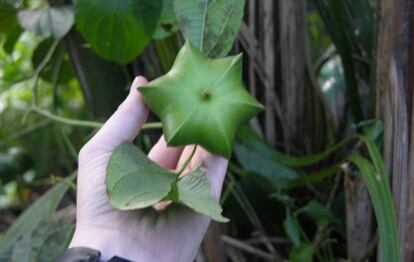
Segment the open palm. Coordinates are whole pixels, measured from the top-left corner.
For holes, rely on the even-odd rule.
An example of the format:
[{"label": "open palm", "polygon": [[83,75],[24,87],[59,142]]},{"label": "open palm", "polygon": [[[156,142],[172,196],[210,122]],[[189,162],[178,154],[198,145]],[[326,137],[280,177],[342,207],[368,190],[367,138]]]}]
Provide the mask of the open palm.
[{"label": "open palm", "polygon": [[[112,152],[122,142],[131,141],[136,137],[147,117],[148,111],[136,87],[146,83],[145,77],[137,77],[132,85],[130,93],[118,109],[97,133],[82,149],[79,155],[79,164],[77,202],[77,220],[75,234],[69,247],[89,247],[101,251],[104,260],[116,255],[134,261],[192,261],[208,227],[210,221],[208,217],[194,212],[185,207],[173,205],[160,211],[150,208],[138,211],[120,211],[113,208],[110,204],[106,193],[105,180],[106,168]],[[213,155],[199,147],[187,168],[187,171],[196,166],[201,166],[205,171],[207,178],[211,184],[213,196],[218,199],[220,194],[227,166],[227,160],[221,157]],[[162,136],[157,144],[153,147],[148,156],[161,167],[171,170],[175,170],[182,165],[191,153],[192,147],[188,145],[185,149],[168,147]]]}]

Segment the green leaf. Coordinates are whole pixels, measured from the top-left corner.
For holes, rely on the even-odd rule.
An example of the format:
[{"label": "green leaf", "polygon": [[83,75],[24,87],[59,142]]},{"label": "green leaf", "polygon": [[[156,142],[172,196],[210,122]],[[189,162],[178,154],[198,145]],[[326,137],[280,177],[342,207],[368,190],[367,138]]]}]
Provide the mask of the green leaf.
[{"label": "green leaf", "polygon": [[153,39],[162,39],[167,37],[175,33],[179,30],[178,24],[173,11],[173,0],[163,0],[163,6],[160,18],[159,19],[157,27],[153,35]]},{"label": "green leaf", "polygon": [[14,48],[14,46],[20,35],[22,31],[22,29],[19,25],[17,21],[17,15],[16,2],[5,0],[0,0],[0,34],[4,34],[6,36],[3,45],[4,50],[7,54],[11,54]]},{"label": "green leaf", "polygon": [[138,56],[144,49],[150,40],[156,28],[162,9],[162,0],[78,0],[75,3],[75,14],[76,26],[95,52],[103,58],[121,63],[125,63],[129,62]]},{"label": "green leaf", "polygon": [[242,64],[240,55],[217,59],[211,59],[205,56],[187,41],[178,54],[173,66],[167,74],[139,88],[147,105],[162,121],[163,129],[168,145],[173,146],[181,146],[191,144],[199,144],[209,151],[230,158],[234,137],[236,132],[240,125],[248,120],[262,110],[263,106],[259,103],[244,89],[241,76]]},{"label": "green leaf", "polygon": [[33,233],[42,222],[50,218],[68,189],[68,185],[64,183],[59,183],[51,189],[27,209],[19,217],[4,234],[0,242],[0,261],[9,261],[12,254],[12,249],[17,242],[25,246],[27,238],[30,238]]},{"label": "green leaf", "polygon": [[292,215],[290,211],[287,211],[287,214],[285,219],[283,223],[283,227],[287,235],[292,242],[295,247],[299,247],[301,245],[300,232],[300,225],[295,215]]},{"label": "green leaf", "polygon": [[266,155],[261,152],[251,148],[244,144],[236,143],[234,147],[235,153],[237,157],[238,161],[245,171],[250,173],[255,174],[266,180],[266,184],[270,184],[275,190],[285,188],[298,179],[303,176],[299,172],[284,165],[279,163],[277,160],[270,158]]},{"label": "green leaf", "polygon": [[163,200],[171,200],[189,207],[197,212],[204,214],[219,222],[227,222],[228,220],[221,215],[221,208],[218,202],[212,197],[210,185],[201,171],[197,170],[190,172],[177,181],[177,174],[171,173],[155,164],[141,151],[135,146],[129,143],[123,143],[117,147],[112,154],[107,168],[106,185],[111,204],[116,208],[123,210],[138,209],[149,207]]},{"label": "green leaf", "polygon": [[123,210],[137,209],[151,206],[162,200],[171,190],[172,186],[176,179],[177,175],[166,170],[160,167],[149,159],[142,151],[132,144],[128,143],[123,143],[116,148],[112,154],[107,167],[106,185],[111,204],[116,208]]},{"label": "green leaf", "polygon": [[68,246],[73,235],[75,229],[75,225],[61,224],[52,223],[48,222],[46,226],[47,227],[45,231],[36,242],[36,257],[35,261],[49,262],[56,261],[57,256],[65,250]]},{"label": "green leaf", "polygon": [[373,30],[375,12],[369,6],[368,1],[332,0],[316,0],[315,4],[325,25],[325,27],[335,45],[336,49],[341,56],[346,84],[346,90],[349,101],[351,111],[355,122],[358,123],[364,120],[364,116],[360,96],[358,89],[358,79],[362,78],[368,83],[370,80],[370,67],[366,64],[364,60],[371,61],[372,45],[359,38],[364,38],[373,39],[372,35],[375,30]]},{"label": "green leaf", "polygon": [[6,39],[3,45],[3,48],[6,53],[10,55],[13,52],[14,48],[15,45],[20,36],[23,31],[23,29],[16,23],[15,25],[11,26],[7,32],[6,33]]},{"label": "green leaf", "polygon": [[245,2],[244,0],[197,0],[193,1],[183,0],[174,0],[174,10],[182,32],[185,38],[189,39],[191,43],[205,54],[211,57],[223,57],[229,52],[238,33],[242,20]]},{"label": "green leaf", "polygon": [[326,222],[334,223],[338,222],[338,220],[332,212],[324,206],[318,202],[314,200],[312,200],[306,205],[300,209],[296,212],[298,214],[304,212],[315,220],[319,223],[328,223]]},{"label": "green leaf", "polygon": [[[46,81],[51,82],[53,81],[53,77],[54,71],[56,67],[60,66],[59,81],[61,83],[66,83],[70,81],[74,76],[73,70],[69,60],[67,56],[66,57],[66,52],[64,47],[62,43],[57,47],[50,60],[46,65],[40,74],[41,78]],[[53,42],[53,39],[46,39],[39,44],[34,51],[32,57],[32,63],[34,68],[37,68],[44,58],[49,50]]]},{"label": "green leaf", "polygon": [[314,173],[308,174],[304,176],[302,176],[295,180],[290,183],[289,182],[288,188],[291,189],[298,187],[309,185],[322,181],[327,178],[335,174],[336,174],[342,170],[339,164],[335,164],[335,165],[318,171]]},{"label": "green leaf", "polygon": [[32,244],[32,240],[31,235],[25,235],[21,238],[17,240],[15,244],[12,252],[10,260],[13,261],[25,262],[29,262],[32,254],[32,248],[31,250]]},{"label": "green leaf", "polygon": [[289,262],[312,262],[313,260],[314,250],[315,252],[313,245],[310,243],[305,243],[307,244],[303,244],[298,247],[293,247],[289,255]]},{"label": "green leaf", "polygon": [[18,18],[20,25],[28,31],[47,37],[51,36],[56,39],[61,38],[69,32],[74,23],[73,10],[71,6],[63,6],[61,7],[45,7],[41,9],[33,10],[23,10],[18,12]]},{"label": "green leaf", "polygon": [[267,144],[261,139],[249,128],[242,127],[240,131],[237,136],[240,141],[251,149],[261,153],[263,157],[270,158],[284,165],[291,167],[303,167],[313,165],[318,163],[324,160],[330,156],[338,150],[353,142],[358,139],[355,137],[351,137],[343,140],[319,153],[311,155],[305,156],[293,156],[282,153],[276,150]]},{"label": "green leaf", "polygon": [[346,93],[347,85],[346,87],[344,72],[342,62],[338,55],[333,55],[330,59],[325,62],[321,67],[318,74],[318,80],[322,93],[322,97],[327,105],[328,105],[332,115],[335,119],[337,125],[344,121],[344,117],[346,108]]},{"label": "green leaf", "polygon": [[365,135],[363,136],[371,141],[377,141],[382,140],[382,136],[384,132],[384,126],[381,120],[373,119],[369,120],[358,123],[356,126],[362,129],[362,133]]},{"label": "green leaf", "polygon": [[9,28],[14,26],[16,22],[16,10],[14,6],[10,2],[6,1],[0,1],[0,33],[5,32],[9,30]]},{"label": "green leaf", "polygon": [[30,235],[26,235],[19,239],[13,247],[11,254],[11,261],[28,262],[34,261],[51,262],[56,261],[56,257],[66,249],[73,235],[75,226],[71,224],[61,224],[55,223],[49,220],[46,220],[39,224],[36,228]]},{"label": "green leaf", "polygon": [[193,171],[180,178],[177,184],[178,196],[178,202],[185,205],[198,212],[208,216],[215,220],[219,222],[228,222],[229,220],[221,215],[222,209],[220,206],[219,202],[214,199],[211,194],[211,187],[208,181],[202,172],[198,169]]},{"label": "green leaf", "polygon": [[383,164],[378,150],[372,142],[362,136],[361,138],[366,144],[370,152],[375,167],[365,158],[358,154],[354,154],[348,157],[351,162],[357,166],[364,181],[367,186],[368,190],[374,210],[378,226],[380,243],[380,251],[382,261],[393,261],[397,262],[401,260],[399,253],[399,244],[398,231],[395,212],[390,188]]}]

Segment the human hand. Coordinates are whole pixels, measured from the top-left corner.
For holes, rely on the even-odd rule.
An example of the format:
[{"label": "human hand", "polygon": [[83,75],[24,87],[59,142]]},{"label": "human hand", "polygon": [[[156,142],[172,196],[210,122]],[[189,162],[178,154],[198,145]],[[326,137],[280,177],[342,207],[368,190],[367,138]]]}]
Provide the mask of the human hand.
[{"label": "human hand", "polygon": [[[90,141],[80,150],[78,173],[77,190],[76,231],[69,247],[87,247],[101,251],[103,261],[115,256],[135,261],[143,262],[150,261],[192,261],[202,240],[210,222],[208,217],[192,211],[185,207],[172,205],[161,211],[150,208],[142,210],[128,211],[122,211],[115,209],[110,205],[106,190],[105,182],[106,168],[112,152],[119,144],[126,141],[131,142],[136,137],[147,117],[148,111],[137,88],[147,82],[144,77],[137,77],[134,81],[128,96],[118,109]],[[190,163],[185,170],[189,171],[193,167],[199,166],[205,170],[205,174],[211,185],[213,196],[218,199],[220,195],[227,166],[227,159],[214,155],[198,147]],[[191,153],[193,146],[182,148],[167,147],[165,140],[162,136],[147,156],[162,167],[171,170],[179,169]]]}]

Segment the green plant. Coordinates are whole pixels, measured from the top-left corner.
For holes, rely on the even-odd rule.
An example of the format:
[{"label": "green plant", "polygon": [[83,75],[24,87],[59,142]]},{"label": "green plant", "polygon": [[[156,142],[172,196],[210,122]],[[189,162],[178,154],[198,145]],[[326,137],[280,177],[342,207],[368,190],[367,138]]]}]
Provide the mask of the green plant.
[{"label": "green plant", "polygon": [[[147,104],[161,119],[167,144],[171,146],[182,146],[195,144],[193,154],[197,144],[212,152],[230,158],[232,149],[234,137],[237,130],[241,125],[263,109],[262,105],[255,100],[243,87],[241,76],[241,55],[217,59],[208,58],[203,52],[210,55],[212,48],[223,47],[218,37],[211,48],[206,48],[202,39],[198,43],[199,50],[187,41],[178,54],[173,66],[167,74],[139,88]],[[221,210],[209,193],[208,181],[204,178],[200,170],[196,169],[187,174],[183,174],[186,164],[191,160],[192,154],[188,160],[176,174],[164,171],[149,160],[139,150],[131,145],[123,144],[114,152],[109,164],[106,181],[108,194],[114,207],[122,209],[135,209],[148,207],[161,201],[170,200],[186,205],[197,211],[210,216],[217,221],[228,221],[220,215]],[[211,5],[212,10],[216,12],[224,12],[222,8]],[[202,23],[208,23],[207,19]]]},{"label": "green plant", "polygon": [[[160,121],[147,123],[135,141],[121,145],[113,154],[108,168],[107,185],[112,204],[122,210],[148,207],[160,201],[171,200],[223,222],[228,220],[221,214],[221,207],[210,195],[210,186],[199,169],[192,170],[187,176],[181,176],[189,160],[175,172],[167,171],[153,164],[146,156],[156,136],[163,132],[170,145],[198,144],[212,152],[229,158],[229,171],[220,203],[231,222],[223,226],[226,235],[222,237],[228,257],[246,256],[246,260],[252,260],[329,261],[373,257],[376,253],[385,261],[400,261],[398,234],[390,187],[380,153],[382,146],[382,124],[378,121],[371,121],[375,86],[370,83],[373,77],[375,31],[375,1],[326,0],[282,2],[269,8],[274,1],[214,0],[127,0],[78,0],[63,6],[56,6],[57,1],[35,0],[0,0],[0,213],[0,231],[5,231],[0,242],[0,260],[11,260],[19,254],[22,261],[33,259],[48,261],[56,254],[45,254],[39,246],[59,243],[56,250],[62,250],[71,236],[74,224],[53,221],[52,214],[61,200],[64,206],[72,204],[75,187],[72,180],[64,178],[76,170],[77,152],[90,136],[115,109],[126,94],[126,88],[136,74],[142,74],[154,80],[139,90],[155,115],[150,116],[151,121]],[[350,257],[348,248],[346,212],[351,212],[344,196],[348,193],[345,182],[351,180],[366,184],[376,220],[378,232],[364,248],[363,257]],[[278,27],[310,32],[310,42],[303,45],[306,50],[306,76],[302,74],[305,93],[293,92],[287,87],[280,87],[283,62],[278,65],[280,53],[293,51],[282,44],[289,42],[278,34]],[[301,134],[318,134],[310,137],[294,137],[299,143],[286,141],[286,130],[293,130],[298,121],[319,123],[304,130]],[[244,82],[258,100],[266,102],[266,114],[258,114],[249,124],[238,129],[238,125],[256,114],[262,107],[244,91]],[[309,27],[301,25],[301,18],[279,13],[294,6],[301,7]],[[285,111],[306,105],[309,114],[293,119],[284,118]],[[298,52],[291,56],[299,70],[305,65]],[[215,86],[227,91],[217,101]],[[269,125],[276,141],[263,139],[269,132]],[[233,46],[234,53],[244,52],[244,56],[227,56]],[[332,125],[325,124],[324,115],[332,115]],[[277,117],[269,119],[267,112],[275,109]],[[199,61],[187,66],[188,60],[195,57]],[[15,223],[6,230],[8,220]],[[294,72],[283,77],[297,77]],[[274,58],[275,64],[267,63]]]}]

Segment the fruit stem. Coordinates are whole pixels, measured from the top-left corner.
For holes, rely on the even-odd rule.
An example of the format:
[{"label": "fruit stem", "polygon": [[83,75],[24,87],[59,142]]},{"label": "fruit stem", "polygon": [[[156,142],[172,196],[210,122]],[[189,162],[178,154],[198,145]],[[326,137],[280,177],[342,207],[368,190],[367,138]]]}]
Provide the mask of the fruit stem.
[{"label": "fruit stem", "polygon": [[184,163],[180,168],[177,173],[178,173],[178,177],[183,173],[193,157],[195,153],[197,146],[198,145],[194,145],[193,149],[189,157],[188,157]]}]

